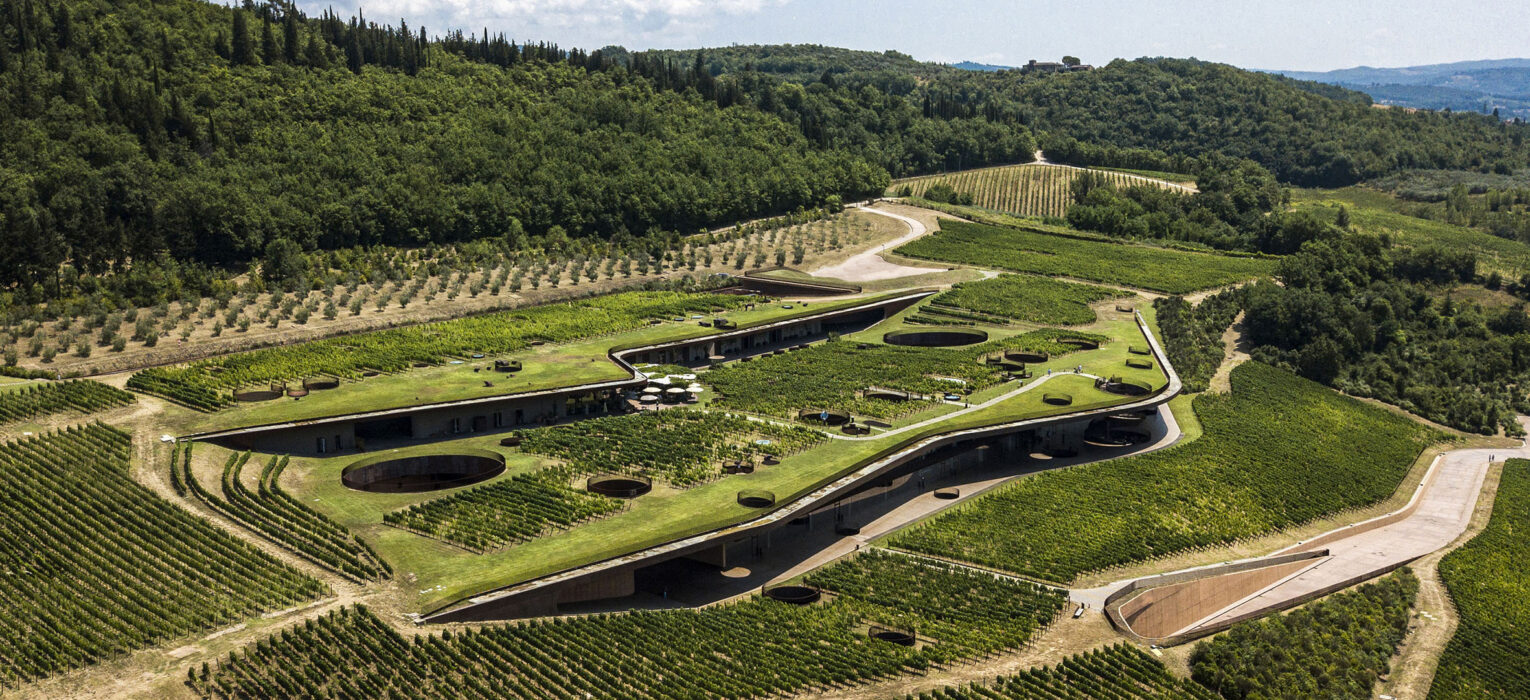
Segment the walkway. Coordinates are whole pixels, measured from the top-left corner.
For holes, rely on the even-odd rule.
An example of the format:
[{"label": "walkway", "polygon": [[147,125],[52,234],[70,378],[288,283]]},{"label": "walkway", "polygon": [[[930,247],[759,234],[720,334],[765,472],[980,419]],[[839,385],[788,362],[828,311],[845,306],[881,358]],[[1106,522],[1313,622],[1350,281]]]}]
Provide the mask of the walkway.
[{"label": "walkway", "polygon": [[820,268],[809,273],[814,276],[853,282],[862,282],[897,278],[943,271],[946,267],[932,268],[906,266],[889,262],[881,256],[882,252],[894,249],[922,236],[927,232],[927,227],[916,219],[873,208],[857,207],[858,211],[892,218],[903,222],[910,227],[910,232],[892,241],[852,256],[837,264]]},{"label": "walkway", "polygon": [[[1450,545],[1467,530],[1490,465],[1489,458],[1498,461],[1513,458],[1530,458],[1530,446],[1509,449],[1465,449],[1448,452],[1436,458],[1409,504],[1395,512],[1340,528],[1271,554],[1279,554],[1326,548],[1330,554],[1301,569],[1176,631],[1174,635],[1183,635],[1233,620],[1288,608],[1313,595],[1361,582]],[[1108,595],[1131,581],[1127,579],[1096,588],[1072,591],[1072,598],[1098,607]]]},{"label": "walkway", "polygon": [[[1400,521],[1365,532],[1363,522],[1346,528],[1360,532],[1326,543],[1331,555],[1253,595],[1186,627],[1186,631],[1272,608],[1335,585],[1362,578],[1413,560],[1447,546],[1465,531],[1468,526],[1489,467],[1489,458],[1530,457],[1530,449],[1522,448],[1512,450],[1472,449],[1449,452],[1438,458],[1420,491],[1415,494],[1416,509]],[[1299,551],[1309,547],[1299,544],[1281,552]]]},{"label": "walkway", "polygon": [[[822,431],[830,439],[854,441],[877,440],[953,419],[966,414],[982,410],[1033,390],[1053,378],[1068,376],[1080,376],[1098,381],[1105,378],[1096,375],[1080,372],[1057,372],[1044,375],[1015,389],[978,404],[970,404],[960,410],[931,417],[924,420],[897,428],[863,436],[849,436],[835,433],[831,431]],[[744,414],[739,414],[752,421],[787,427],[800,427],[799,424]],[[736,412],[721,410],[725,413]],[[959,402],[947,402],[955,405]]]}]

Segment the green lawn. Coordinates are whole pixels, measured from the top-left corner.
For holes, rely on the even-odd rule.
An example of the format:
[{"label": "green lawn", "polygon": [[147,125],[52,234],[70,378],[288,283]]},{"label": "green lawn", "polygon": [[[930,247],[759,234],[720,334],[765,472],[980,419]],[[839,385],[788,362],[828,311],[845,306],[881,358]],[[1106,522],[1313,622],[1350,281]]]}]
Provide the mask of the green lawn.
[{"label": "green lawn", "polygon": [[1294,190],[1293,195],[1293,208],[1299,211],[1313,211],[1332,217],[1341,205],[1348,208],[1353,228],[1362,232],[1390,235],[1403,244],[1416,246],[1433,244],[1451,249],[1468,250],[1476,254],[1481,272],[1499,271],[1515,278],[1530,271],[1530,245],[1499,237],[1473,229],[1416,217],[1403,213],[1408,203],[1383,192],[1356,187],[1334,190]]},{"label": "green lawn", "polygon": [[[628,375],[608,359],[608,352],[617,347],[631,347],[707,336],[720,332],[688,318],[683,321],[669,321],[633,331],[562,344],[531,347],[512,354],[412,370],[344,383],[335,389],[314,392],[300,399],[283,398],[271,401],[239,405],[216,413],[197,413],[184,418],[185,430],[197,432],[300,420],[367,411],[544,390],[592,382],[624,379]],[[789,300],[761,304],[754,309],[715,314],[734,320],[742,328],[804,316],[894,297],[907,291],[800,304]],[[511,375],[492,371],[493,359],[519,359],[525,368]]]},{"label": "green lawn", "polygon": [[[922,438],[955,430],[1127,402],[1129,398],[1097,391],[1087,377],[1064,375],[1048,381],[1044,391],[1064,391],[1075,396],[1074,405],[1062,407],[1042,403],[1042,387],[998,404],[901,433],[870,440],[831,440],[748,475],[733,475],[683,491],[662,487],[636,500],[622,513],[489,554],[473,554],[430,539],[379,524],[384,513],[443,494],[373,494],[348,490],[339,484],[340,470],[357,459],[355,455],[326,458],[294,458],[282,482],[295,496],[355,530],[379,551],[402,576],[414,575],[413,608],[423,611],[478,593],[747,520],[764,512],[736,505],[736,492],[746,488],[772,491],[785,504],[875,458]],[[1090,329],[1117,339],[1098,350],[1077,352],[1036,366],[1039,375],[1082,364],[1086,372],[1123,376],[1150,382],[1157,389],[1167,382],[1160,370],[1134,370],[1124,366],[1128,345],[1146,342],[1130,320],[1118,320]],[[497,447],[497,434],[406,449],[445,453],[460,446],[493,449],[509,455],[511,474],[544,464],[539,458]],[[951,413],[955,408],[923,414],[925,419]],[[1003,391],[1018,387],[1010,382]]]}]

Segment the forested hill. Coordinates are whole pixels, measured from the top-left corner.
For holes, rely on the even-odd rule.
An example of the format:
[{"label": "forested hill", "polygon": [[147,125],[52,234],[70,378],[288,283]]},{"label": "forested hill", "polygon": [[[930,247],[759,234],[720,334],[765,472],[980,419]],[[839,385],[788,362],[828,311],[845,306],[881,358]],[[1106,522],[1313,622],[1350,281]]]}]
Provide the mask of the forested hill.
[{"label": "forested hill", "polygon": [[[838,94],[854,96],[867,84],[920,104],[924,115],[947,116],[978,115],[1025,125],[1048,138],[1041,143],[1050,158],[1116,166],[1195,171],[1194,158],[1214,152],[1255,160],[1286,182],[1307,186],[1342,186],[1408,169],[1512,171],[1530,164],[1530,126],[1478,115],[1375,109],[1366,96],[1348,89],[1190,59],[1148,58],[1116,61],[1095,70],[1059,75],[965,71],[905,60],[902,54],[846,51],[813,46],[745,46],[701,51],[713,74],[760,74],[776,78],[831,83]],[[682,62],[695,59],[696,51],[662,52]]]},{"label": "forested hill", "polygon": [[309,250],[376,244],[408,245],[493,238],[512,248],[589,236],[628,250],[655,249],[639,239],[881,192],[890,177],[1028,161],[1039,143],[1054,160],[1202,173],[1237,161],[1207,157],[1217,153],[1254,159],[1290,183],[1340,185],[1408,168],[1505,170],[1527,165],[1526,127],[1477,116],[1383,111],[1285,79],[1197,61],[1147,59],[1066,75],[972,72],[917,61],[896,52],[869,53],[813,46],[758,46],[683,52],[581,51],[507,41],[505,37],[372,24],[361,18],[306,17],[285,0],[230,8],[194,0],[0,0],[0,293],[0,309],[95,292],[96,274],[129,268],[110,288],[140,304],[151,303],[167,279],[207,279],[206,265],[239,268],[285,240]]},{"label": "forested hill", "polygon": [[410,27],[392,29],[330,17],[309,19],[271,5],[237,11],[195,0],[0,0],[0,284],[48,282],[66,259],[92,274],[129,260],[145,262],[165,253],[176,259],[231,264],[257,257],[273,239],[289,238],[309,249],[380,243],[409,244],[564,231],[571,235],[640,236],[655,228],[682,231],[821,203],[832,195],[851,197],[880,192],[889,180],[884,168],[855,155],[810,142],[795,125],[749,107],[724,108],[691,92],[662,89],[619,70],[586,70],[587,55],[544,46],[515,47],[501,40],[426,42]]}]

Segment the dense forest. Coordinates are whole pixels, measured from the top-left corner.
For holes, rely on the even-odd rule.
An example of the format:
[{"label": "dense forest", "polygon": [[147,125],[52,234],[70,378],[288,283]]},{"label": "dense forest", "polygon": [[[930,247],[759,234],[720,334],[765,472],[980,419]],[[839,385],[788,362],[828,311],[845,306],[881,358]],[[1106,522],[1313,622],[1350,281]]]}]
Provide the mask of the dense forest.
[{"label": "dense forest", "polygon": [[[813,75],[846,95],[868,88],[902,94],[932,114],[974,114],[1013,120],[1042,135],[1040,145],[1053,161],[1197,173],[1203,156],[1218,154],[1257,161],[1284,182],[1308,186],[1343,186],[1409,169],[1440,169],[1508,173],[1530,164],[1530,126],[1479,114],[1378,109],[1362,94],[1334,86],[1296,80],[1192,59],[1151,58],[1115,61],[1099,69],[1059,75],[1027,74],[1020,71],[976,72],[928,66],[909,70],[898,54],[861,54],[813,46],[728,48],[711,67],[718,71],[761,71],[772,65],[785,79],[806,80]],[[907,70],[911,80],[889,80],[901,70]],[[671,52],[679,58],[694,57],[696,52]]]},{"label": "dense forest", "polygon": [[1384,237],[1341,233],[1336,229],[1304,246],[1300,252],[1281,260],[1277,275],[1281,283],[1261,282],[1247,289],[1244,327],[1255,358],[1290,368],[1305,376],[1355,395],[1379,399],[1441,423],[1472,432],[1491,433],[1501,427],[1510,434],[1521,433],[1514,414],[1530,410],[1520,386],[1530,382],[1530,318],[1521,304],[1488,311],[1476,303],[1457,301],[1446,292],[1450,285],[1476,280],[1476,259],[1471,253],[1432,247],[1416,248],[1393,247]]},{"label": "dense forest", "polygon": [[405,26],[393,28],[328,15],[313,20],[282,4],[230,9],[190,0],[143,4],[100,0],[4,1],[0,19],[0,279],[27,300],[45,300],[61,290],[61,262],[91,276],[123,268],[128,261],[153,286],[153,260],[164,260],[162,275],[195,275],[171,260],[228,266],[263,255],[274,240],[289,240],[308,250],[378,244],[407,245],[497,237],[640,236],[659,228],[682,231],[881,191],[887,183],[886,170],[853,154],[813,144],[795,126],[753,108],[724,108],[692,91],[665,90],[593,56],[542,45],[519,47],[498,38],[429,40]]},{"label": "dense forest", "polygon": [[364,246],[406,246],[493,239],[511,249],[556,248],[572,240],[610,241],[637,251],[679,232],[875,194],[893,177],[1029,160],[1039,145],[1055,160],[1191,172],[1214,194],[1189,207],[1144,193],[1100,193],[1078,217],[1086,228],[1191,241],[1224,248],[1286,252],[1306,238],[1271,242],[1257,218],[1270,209],[1268,176],[1243,163],[1256,163],[1284,183],[1345,184],[1410,168],[1460,168],[1507,172],[1527,164],[1526,127],[1473,116],[1374,110],[1350,92],[1194,61],[1143,59],[1065,75],[961,71],[892,52],[872,53],[812,46],[755,46],[676,52],[589,51],[508,40],[504,35],[376,24],[361,17],[307,16],[286,0],[226,7],[190,0],[0,0],[0,259],[1,308],[103,294],[144,306],[164,300],[170,288],[211,289],[211,280],[263,258]]}]

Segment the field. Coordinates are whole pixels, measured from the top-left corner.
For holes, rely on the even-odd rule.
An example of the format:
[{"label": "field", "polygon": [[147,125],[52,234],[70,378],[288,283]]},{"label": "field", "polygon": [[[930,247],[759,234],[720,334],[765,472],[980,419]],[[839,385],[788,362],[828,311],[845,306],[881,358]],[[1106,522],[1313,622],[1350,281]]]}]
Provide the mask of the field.
[{"label": "field", "polygon": [[[622,509],[622,502],[616,499],[577,490],[556,482],[564,479],[548,478],[543,472],[536,475],[516,475],[489,485],[477,487],[386,514],[382,520],[390,525],[455,544],[480,553],[527,541],[555,530],[569,528],[588,520],[618,512]],[[556,469],[555,477],[566,473]]]},{"label": "field", "polygon": [[1469,228],[1412,216],[1404,213],[1409,204],[1383,192],[1356,187],[1333,190],[1294,190],[1292,200],[1293,208],[1298,211],[1312,211],[1331,217],[1337,216],[1337,208],[1342,205],[1348,209],[1353,229],[1365,233],[1389,235],[1402,244],[1412,246],[1438,246],[1454,250],[1467,250],[1477,255],[1479,273],[1486,274],[1495,270],[1514,279],[1530,272],[1530,245]]},{"label": "field", "polygon": [[961,283],[931,299],[926,306],[925,313],[960,316],[949,311],[963,312],[972,320],[1005,322],[1018,321],[1056,325],[1080,325],[1094,322],[1097,317],[1090,305],[1103,300],[1133,296],[1130,292],[1027,275],[1002,275],[991,279]]},{"label": "field", "polygon": [[233,404],[232,392],[244,387],[285,389],[309,379],[360,379],[368,372],[391,373],[448,362],[524,350],[534,342],[559,343],[640,328],[652,320],[711,313],[742,306],[747,300],[741,296],[666,292],[636,292],[312,342],[296,346],[253,351],[176,367],[150,368],[134,373],[128,387],[157,394],[194,408],[213,411]]},{"label": "field", "polygon": [[939,642],[926,650],[936,662],[951,662],[1024,646],[1036,629],[1047,627],[1067,602],[1065,593],[1023,582],[995,577],[945,564],[872,549],[851,559],[843,560],[811,573],[804,580],[809,585],[827,590],[864,605],[863,618],[870,623],[915,632],[918,636]]},{"label": "field", "polygon": [[623,473],[663,480],[676,487],[689,487],[715,479],[723,475],[723,462],[752,461],[762,456],[785,457],[825,440],[822,434],[809,429],[752,421],[739,417],[680,409],[592,419],[569,425],[523,432],[522,451],[562,459],[573,475]]},{"label": "field", "polygon": [[[1058,336],[1104,340],[1102,335],[1046,329],[964,348],[925,348],[872,344],[868,347],[844,340],[814,346],[785,355],[763,358],[747,363],[732,363],[704,374],[701,381],[715,388],[719,396],[712,402],[715,407],[793,418],[803,409],[841,410],[860,416],[888,419],[929,408],[946,392],[963,393],[979,391],[1003,381],[1003,368],[982,362],[984,355],[1007,349],[1022,349],[1059,356],[1078,348],[1058,342]],[[861,396],[860,391],[873,387],[909,392],[929,399],[891,400]]]},{"label": "field", "polygon": [[207,632],[259,612],[279,609],[326,594],[326,586],[274,560],[247,543],[161,499],[128,477],[130,442],[128,434],[98,423],[0,446],[0,477],[5,493],[0,500],[0,560],[5,562],[0,588],[0,689],[84,666],[196,632]]},{"label": "field", "polygon": [[1423,448],[1443,436],[1389,411],[1349,399],[1319,385],[1265,365],[1249,362],[1233,370],[1231,395],[1202,394],[1193,403],[1205,430],[1200,440],[1154,453],[1033,476],[894,535],[888,542],[894,547],[972,562],[1046,580],[1068,582],[1084,572],[1140,561],[1192,548],[1220,545],[1296,525],[1320,516],[1371,504],[1391,495]]},{"label": "field", "polygon": [[[1062,597],[1032,586],[941,566],[925,566],[882,556],[857,557],[830,568],[839,595],[824,604],[800,606],[758,598],[711,608],[609,614],[512,625],[483,626],[435,635],[400,636],[363,607],[347,608],[262,642],[252,653],[228,657],[205,675],[194,670],[193,685],[202,695],[224,697],[392,697],[543,698],[547,697],[734,698],[822,692],[834,686],[917,671],[942,660],[977,657],[984,649],[1017,647],[1060,612]],[[932,639],[925,647],[908,647],[869,638],[867,625],[881,619],[913,623],[922,639],[959,621],[974,625],[957,640]],[[926,590],[953,596],[928,611],[908,600],[882,594],[917,580]]]},{"label": "field", "polygon": [[[629,375],[607,357],[615,345],[632,346],[701,337],[720,331],[700,325],[689,315],[662,316],[664,322],[643,321],[636,329],[577,338],[564,343],[546,342],[499,355],[474,352],[430,366],[415,366],[396,372],[353,380],[341,380],[334,389],[310,391],[306,397],[235,403],[212,412],[175,409],[168,418],[179,432],[197,432],[347,414],[363,411],[478,398],[569,386],[574,384],[625,379]],[[890,298],[906,291],[810,303],[806,305],[759,303],[752,309],[739,309],[720,314],[743,328]],[[522,362],[522,370],[510,374],[493,370],[493,360],[510,359]],[[370,343],[374,333],[348,337]],[[571,310],[566,304],[544,308]],[[442,323],[416,327],[428,330]],[[281,348],[255,352],[279,353]],[[519,336],[515,331],[496,335]],[[256,383],[251,389],[270,388]],[[484,354],[484,358],[472,358],[471,354]]]},{"label": "field", "polygon": [[907,700],[1031,700],[1039,698],[1066,698],[1070,700],[1217,700],[1220,696],[1190,681],[1176,677],[1157,659],[1135,646],[1118,644],[1066,658],[1055,666],[1034,668],[1015,675],[999,676],[985,683],[922,693]]},{"label": "field", "polygon": [[30,382],[22,384],[8,385],[0,391],[0,424],[15,422],[42,416],[73,411],[87,414],[113,407],[130,404],[136,400],[133,394],[101,383],[87,380],[70,380],[59,382]]},{"label": "field", "polygon": [[1525,664],[1530,655],[1530,597],[1525,590],[1530,577],[1530,498],[1530,460],[1509,460],[1504,466],[1490,521],[1485,529],[1472,540],[1443,558],[1438,569],[1461,620],[1441,658],[1428,697],[1432,700],[1530,697],[1530,672]]},{"label": "field", "polygon": [[[914,197],[922,196],[932,186],[942,183],[949,185],[957,192],[972,195],[974,206],[1021,216],[1044,217],[1062,217],[1072,202],[1070,186],[1083,170],[1065,166],[1038,164],[1027,164],[965,171],[943,175],[935,175],[896,181],[889,190],[889,194],[898,194],[906,185]],[[1096,170],[1111,184],[1119,188],[1141,185],[1166,187],[1165,183],[1127,172]]]},{"label": "field", "polygon": [[1379,677],[1388,674],[1391,658],[1410,630],[1410,611],[1419,587],[1418,579],[1406,568],[1380,580],[1332,596],[1289,613],[1240,623],[1223,634],[1197,645],[1191,657],[1192,678],[1229,700],[1252,698],[1332,697],[1369,698]]},{"label": "field", "polygon": [[604,258],[578,254],[550,257],[523,251],[507,252],[481,243],[408,248],[377,246],[313,255],[324,276],[313,288],[283,293],[243,274],[227,281],[228,291],[209,298],[182,298],[143,308],[109,309],[94,299],[83,305],[49,306],[41,311],[60,318],[8,328],[25,365],[63,371],[118,371],[342,334],[350,334],[538,304],[549,304],[597,293],[606,294],[684,274],[701,278],[720,272],[732,274],[784,264],[807,269],[841,258],[847,251],[889,240],[907,231],[901,222],[851,209],[827,216],[819,209],[680,238],[661,260],[640,252],[611,251]]},{"label": "field", "polygon": [[192,443],[180,443],[171,456],[171,483],[180,495],[192,494],[214,510],[310,560],[358,582],[387,578],[391,573],[390,567],[365,543],[331,520],[288,495],[278,483],[289,461],[286,456],[271,456],[260,471],[257,490],[253,492],[243,483],[242,472],[251,457],[250,452],[229,454],[220,479],[221,497],[204,488],[191,469]]},{"label": "field", "polygon": [[1274,259],[1227,256],[1167,249],[1090,237],[1084,234],[1059,235],[1034,227],[1024,229],[992,226],[955,221],[942,221],[940,232],[915,240],[897,249],[897,253],[914,258],[973,265],[1052,276],[1065,276],[1178,295],[1221,286],[1274,273]]},{"label": "field", "polygon": [[[961,406],[942,406],[930,411],[942,420],[890,435],[876,433],[859,440],[826,439],[797,452],[787,451],[774,466],[757,462],[754,473],[728,475],[681,489],[659,482],[652,492],[630,501],[622,512],[581,522],[577,527],[550,530],[540,537],[496,550],[488,556],[382,523],[386,514],[424,504],[440,494],[383,494],[354,491],[340,484],[340,473],[357,458],[353,455],[294,457],[282,480],[289,493],[365,538],[396,570],[414,575],[402,602],[414,611],[426,612],[488,590],[758,517],[763,512],[735,503],[738,490],[760,489],[772,492],[782,504],[807,493],[842,474],[913,441],[943,432],[1121,403],[1131,398],[1097,390],[1091,378],[1067,372],[1080,364],[1086,373],[1121,376],[1160,389],[1167,381],[1159,368],[1140,370],[1124,366],[1130,347],[1145,342],[1133,320],[1114,317],[1092,329],[1109,340],[1100,349],[1076,351],[1029,367],[1040,377],[1054,370],[1044,387],[1074,395],[1072,406],[1052,406],[1042,400],[1043,391],[1029,391],[989,404],[978,404],[1000,398],[1013,384],[996,385],[973,397],[973,410],[956,415]],[[386,452],[401,455],[448,452],[465,448],[493,450],[507,457],[507,473],[483,484],[488,486],[562,464],[558,459],[498,445],[498,435],[487,434]],[[629,459],[643,459],[643,438],[634,437],[631,446],[624,436],[621,449],[629,455],[616,463],[614,443],[589,442],[593,467],[609,471]],[[581,436],[578,426],[555,429],[551,433]],[[1073,337],[1089,337],[1077,331],[1052,331]],[[771,359],[794,358],[807,351],[799,351]],[[750,424],[750,435],[766,426]],[[712,414],[730,409],[713,404]],[[856,347],[853,339],[838,342]],[[749,450],[763,454],[762,445]],[[760,365],[761,359],[740,366]]]}]

